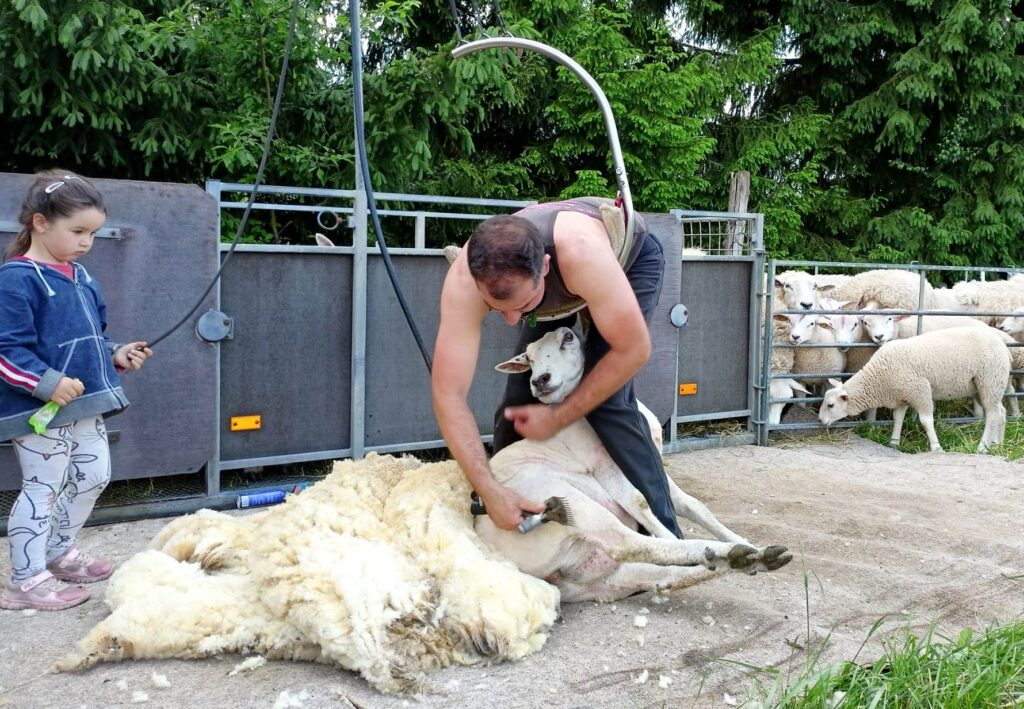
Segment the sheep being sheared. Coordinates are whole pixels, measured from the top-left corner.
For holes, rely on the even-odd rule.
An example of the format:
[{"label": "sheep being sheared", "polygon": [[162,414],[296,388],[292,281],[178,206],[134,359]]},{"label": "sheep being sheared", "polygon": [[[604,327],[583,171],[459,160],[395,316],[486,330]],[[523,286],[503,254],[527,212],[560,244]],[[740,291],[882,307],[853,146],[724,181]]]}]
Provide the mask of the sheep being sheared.
[{"label": "sheep being sheared", "polygon": [[[702,502],[680,490],[669,477],[668,481],[676,513],[707,529],[718,541],[676,538],[652,513],[643,495],[633,487],[608,454],[587,420],[580,419],[545,441],[521,440],[501,450],[490,461],[496,480],[530,499],[565,498],[576,525],[545,524],[526,535],[499,529],[486,517],[477,517],[476,532],[528,574],[546,579],[560,588],[563,600],[617,600],[638,591],[672,592],[710,578],[716,569],[731,568],[749,573],[780,568],[792,559],[784,546],[755,547],[720,523]],[[531,388],[535,397],[547,404],[559,403],[577,386],[583,375],[584,356],[579,337],[570,329],[562,326],[529,345],[526,352],[497,366],[498,371],[517,374],[531,370]],[[660,426],[651,412],[640,405],[653,431],[660,437]],[[652,536],[641,535],[637,530],[641,524]]]},{"label": "sheep being sheared", "polygon": [[171,521],[154,539],[150,548],[125,562],[111,578],[105,600],[112,610],[56,668],[65,671],[81,670],[101,662],[149,658],[199,658],[221,653],[258,653],[270,659],[314,661],[356,671],[380,691],[414,695],[424,688],[425,672],[452,664],[472,664],[520,658],[541,648],[557,615],[559,596],[555,587],[521,573],[478,539],[468,507],[470,488],[454,460],[426,465],[415,459],[370,454],[365,460],[338,462],[327,478],[276,507],[241,518],[207,510]]}]

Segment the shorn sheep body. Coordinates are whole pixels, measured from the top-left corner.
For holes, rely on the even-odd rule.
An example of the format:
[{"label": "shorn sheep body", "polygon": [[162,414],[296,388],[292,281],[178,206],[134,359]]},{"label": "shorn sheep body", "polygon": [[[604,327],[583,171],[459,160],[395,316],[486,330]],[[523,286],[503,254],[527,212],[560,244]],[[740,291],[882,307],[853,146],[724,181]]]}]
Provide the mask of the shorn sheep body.
[{"label": "shorn sheep body", "polygon": [[[586,419],[579,419],[546,440],[524,439],[502,449],[490,460],[494,479],[529,499],[564,498],[575,519],[574,525],[546,524],[526,535],[498,529],[487,516],[477,517],[476,530],[479,536],[526,572],[557,584],[565,601],[616,600],[642,590],[670,594],[730,569],[746,573],[781,568],[793,558],[783,546],[756,547],[721,523],[701,501],[685,493],[666,475],[666,483],[676,514],[699,524],[715,539],[677,538],[655,517],[643,495],[633,487],[607,451]],[[544,403],[557,404],[572,392],[583,376],[584,356],[579,334],[561,326],[528,345],[526,352],[496,366],[498,370],[512,375],[529,372],[532,395]],[[650,426],[653,439],[660,444],[661,426],[641,404],[640,409]],[[650,535],[639,534],[641,524]]]},{"label": "shorn sheep body", "polygon": [[1002,397],[1007,387],[1010,368],[1010,354],[998,332],[985,328],[965,327],[940,330],[904,340],[894,340],[883,345],[861,371],[844,383],[832,379],[819,411],[819,420],[826,425],[871,408],[884,407],[893,409],[894,425],[890,443],[898,447],[904,417],[909,406],[917,411],[933,451],[942,450],[934,428],[934,401],[972,397],[984,409],[985,427],[978,450],[985,453],[991,445],[1002,443],[1006,417]]}]

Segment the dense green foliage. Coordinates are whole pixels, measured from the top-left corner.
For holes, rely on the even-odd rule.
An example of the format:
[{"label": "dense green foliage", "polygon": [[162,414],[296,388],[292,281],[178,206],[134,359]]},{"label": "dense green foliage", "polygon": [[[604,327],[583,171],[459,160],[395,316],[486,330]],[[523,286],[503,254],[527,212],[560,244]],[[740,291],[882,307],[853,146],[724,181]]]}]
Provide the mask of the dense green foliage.
[{"label": "dense green foliage", "polygon": [[[604,88],[615,114],[635,202],[646,211],[677,207],[724,209],[732,170],[752,172],[751,210],[765,212],[769,249],[775,256],[1004,265],[1024,263],[1024,140],[1024,31],[1020,4],[1002,0],[888,0],[866,5],[832,1],[762,0],[750,3],[548,0],[501,3],[508,31],[558,47],[581,63]],[[0,14],[0,168],[23,172],[58,163],[89,175],[202,183],[207,177],[248,182],[255,174],[285,39],[291,0],[3,0]],[[489,50],[455,62],[449,55],[457,40],[447,1],[379,0],[364,4],[367,145],[375,188],[392,191],[534,199],[615,191],[603,117],[585,86],[567,71],[538,55]],[[304,0],[278,130],[266,179],[270,183],[348,188],[353,185],[352,97],[346,3]],[[467,36],[499,30],[495,6],[459,2],[460,31]],[[290,238],[286,225],[270,224],[259,238]]]}]

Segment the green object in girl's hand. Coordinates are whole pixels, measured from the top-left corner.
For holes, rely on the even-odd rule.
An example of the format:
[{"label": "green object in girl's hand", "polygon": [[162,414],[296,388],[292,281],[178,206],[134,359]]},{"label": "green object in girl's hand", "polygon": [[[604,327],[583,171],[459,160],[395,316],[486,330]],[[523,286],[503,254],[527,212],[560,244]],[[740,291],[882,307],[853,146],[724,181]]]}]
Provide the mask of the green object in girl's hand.
[{"label": "green object in girl's hand", "polygon": [[40,435],[44,433],[48,425],[58,413],[60,407],[55,401],[49,401],[29,418],[28,422],[36,434]]}]

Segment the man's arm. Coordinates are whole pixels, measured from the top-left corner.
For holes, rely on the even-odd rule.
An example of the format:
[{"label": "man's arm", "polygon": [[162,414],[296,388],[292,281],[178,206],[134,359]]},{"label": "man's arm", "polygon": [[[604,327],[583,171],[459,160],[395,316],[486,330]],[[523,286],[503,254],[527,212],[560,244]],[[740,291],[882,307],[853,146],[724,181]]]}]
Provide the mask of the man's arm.
[{"label": "man's arm", "polygon": [[472,486],[481,497],[493,522],[501,529],[513,529],[525,516],[522,512],[537,513],[545,508],[524,498],[494,480],[475,419],[468,405],[468,396],[477,363],[483,321],[488,309],[479,296],[468,270],[463,252],[449,271],[441,296],[441,317],[434,353],[431,382],[434,411],[446,443]]},{"label": "man's arm", "polygon": [[543,408],[537,405],[513,407],[510,413],[518,432],[528,438],[547,438],[592,411],[628,382],[647,363],[651,350],[649,331],[631,286],[613,251],[602,223],[585,215],[573,212],[563,212],[556,218],[555,235],[559,269],[566,287],[586,301],[591,321],[611,348],[583,379],[579,386],[560,404]]}]

